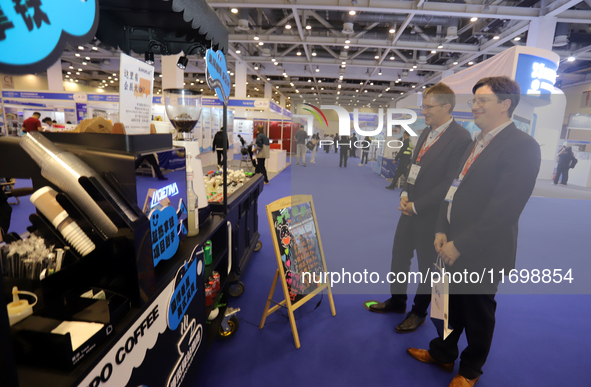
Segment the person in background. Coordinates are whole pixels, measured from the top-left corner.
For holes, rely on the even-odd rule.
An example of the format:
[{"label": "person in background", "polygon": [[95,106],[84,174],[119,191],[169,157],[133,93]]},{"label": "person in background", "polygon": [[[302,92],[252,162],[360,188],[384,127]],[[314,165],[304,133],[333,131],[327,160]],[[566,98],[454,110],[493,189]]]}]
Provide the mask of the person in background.
[{"label": "person in background", "polygon": [[315,163],[315,157],[317,149],[318,144],[320,139],[318,133],[317,133],[313,135],[310,141],[314,144],[314,146],[312,150],[312,153],[310,163]]},{"label": "person in background", "polygon": [[355,133],[351,136],[350,142],[351,140],[350,153],[350,157],[352,158],[356,158],[356,149],[357,149],[354,144],[358,140]]},{"label": "person in background", "polygon": [[327,154],[328,154],[330,149],[330,143],[329,145],[328,141],[334,141],[334,139],[330,136],[327,134],[324,135],[324,140],[328,142],[326,144],[325,142],[324,149]]},{"label": "person in background", "polygon": [[217,155],[217,164],[220,169],[223,163],[224,158],[228,156],[223,154],[224,141],[226,141],[226,148],[228,151],[229,143],[227,136],[224,136],[222,128],[215,133],[213,141],[213,147],[216,151]]},{"label": "person in background", "polygon": [[32,116],[23,121],[23,131],[26,132],[42,131],[42,125],[40,120],[39,119],[41,115],[39,112],[34,112]]},{"label": "person in background", "polygon": [[294,138],[296,141],[296,147],[297,154],[296,152],[297,161],[296,166],[299,166],[300,159],[303,159],[303,166],[306,167],[306,155],[307,149],[306,144],[306,140],[308,136],[304,126],[301,126],[299,130],[295,133]]},{"label": "person in background", "polygon": [[576,160],[572,151],[572,146],[564,146],[558,154],[558,163],[554,180],[553,185],[557,185],[560,178],[562,174],[561,186],[566,186],[568,180],[569,174],[569,170],[571,167],[572,160]]},{"label": "person in background", "polygon": [[237,135],[237,136],[240,142],[242,147],[246,146],[246,142],[240,134]]},{"label": "person in background", "polygon": [[398,180],[403,174],[406,175],[409,165],[411,158],[413,146],[411,141],[410,143],[410,136],[405,130],[403,133],[403,144],[393,161],[395,164],[399,159],[399,163],[392,181],[390,185],[385,187],[388,189],[393,190],[396,188],[396,184]]},{"label": "person in background", "polygon": [[[458,273],[467,273],[469,277],[486,269],[495,274],[481,282],[466,280],[449,282],[449,323],[454,330],[444,339],[441,335],[431,341],[428,350],[408,348],[407,353],[420,362],[433,364],[452,373],[455,360],[460,357],[459,372],[452,380],[448,387],[471,387],[475,385],[483,373],[482,369],[490,352],[495,327],[496,295],[502,272],[508,273],[515,268],[519,218],[534,189],[541,162],[540,145],[529,135],[519,130],[510,118],[519,102],[521,90],[518,83],[507,77],[500,76],[480,79],[473,88],[474,98],[469,102],[474,118],[474,122],[481,130],[465,151],[456,170],[454,182],[449,181],[449,188],[440,209],[436,227],[434,246],[451,277]],[[460,355],[457,343],[465,330],[467,346]],[[505,324],[514,325],[523,311],[511,314]],[[512,371],[519,371],[517,363]]]},{"label": "person in background", "polygon": [[347,136],[340,136],[338,146],[340,146],[340,156],[339,167],[342,167],[343,163],[345,168],[347,167],[347,161],[349,156],[350,150],[350,138]]},{"label": "person in background", "polygon": [[335,153],[338,153],[338,147],[339,135],[338,133],[334,135],[334,145]]},{"label": "person in background", "polygon": [[47,127],[43,129],[46,131],[52,131],[53,123],[52,119],[49,117],[45,117],[42,121],[42,123],[46,125]]},{"label": "person in background", "polygon": [[256,160],[255,173],[259,173],[263,175],[265,184],[268,184],[269,182],[266,169],[265,164],[266,159],[270,157],[270,150],[269,141],[268,137],[264,133],[262,125],[258,125],[257,129],[256,144]]},{"label": "person in background", "polygon": [[367,165],[368,160],[368,156],[371,143],[371,139],[369,136],[365,136],[362,151],[362,156],[361,161],[358,165],[358,166]]}]

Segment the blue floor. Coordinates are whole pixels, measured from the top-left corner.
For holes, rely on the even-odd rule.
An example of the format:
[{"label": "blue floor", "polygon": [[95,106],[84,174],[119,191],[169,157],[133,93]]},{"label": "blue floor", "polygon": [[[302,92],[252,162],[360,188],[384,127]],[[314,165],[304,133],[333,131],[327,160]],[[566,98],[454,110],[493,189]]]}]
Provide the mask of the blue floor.
[{"label": "blue floor", "polygon": [[[316,311],[317,297],[296,311],[301,348],[296,350],[287,318],[277,313],[270,316],[263,330],[258,328],[274,274],[277,267],[264,205],[286,196],[297,194],[312,194],[329,271],[374,271],[384,275],[390,268],[392,241],[399,215],[397,208],[400,189],[394,192],[383,189],[387,182],[368,167],[358,167],[359,159],[349,159],[348,168],[338,168],[338,154],[321,152],[316,155],[316,164],[311,164],[307,154],[307,167],[295,167],[295,162],[266,185],[259,200],[259,230],[264,248],[253,256],[241,279],[246,286],[242,297],[230,300],[230,306],[239,307],[240,329],[234,337],[226,341],[214,341],[196,386],[358,386],[447,386],[453,376],[434,367],[416,362],[405,353],[408,346],[425,348],[436,333],[431,321],[412,334],[396,334],[394,328],[404,316],[375,314],[365,310],[361,304],[368,299],[382,300],[388,297],[388,284],[338,284],[334,285],[336,316],[332,318],[326,294]],[[591,319],[591,285],[589,265],[589,238],[591,227],[591,201],[542,198],[531,198],[521,217],[517,267],[533,269],[573,268],[574,284],[563,284],[552,287],[530,287],[502,286],[498,296],[497,323],[492,349],[478,386],[589,386],[591,357],[586,350],[591,344],[588,323]],[[26,198],[13,216],[13,231],[22,232],[28,223],[26,217],[33,209]],[[282,294],[278,286],[274,300],[280,301]],[[519,292],[540,292],[545,294],[515,294]],[[467,344],[461,339],[460,350]]]}]

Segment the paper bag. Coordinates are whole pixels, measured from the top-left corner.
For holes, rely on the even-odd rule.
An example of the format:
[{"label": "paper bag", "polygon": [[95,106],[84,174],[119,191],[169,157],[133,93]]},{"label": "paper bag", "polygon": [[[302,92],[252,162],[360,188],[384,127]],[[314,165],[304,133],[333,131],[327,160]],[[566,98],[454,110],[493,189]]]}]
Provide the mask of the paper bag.
[{"label": "paper bag", "polygon": [[444,276],[445,266],[440,256],[438,256],[435,265],[434,263],[435,269],[440,275],[438,282],[434,279],[432,288],[430,317],[434,324],[440,337],[445,340],[453,330],[449,325],[449,278]]}]

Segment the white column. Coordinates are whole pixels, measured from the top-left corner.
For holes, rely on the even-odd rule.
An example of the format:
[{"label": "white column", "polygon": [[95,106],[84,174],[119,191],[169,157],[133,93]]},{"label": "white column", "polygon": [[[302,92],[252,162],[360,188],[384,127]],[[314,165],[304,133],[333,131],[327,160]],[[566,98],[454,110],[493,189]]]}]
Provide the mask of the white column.
[{"label": "white column", "polygon": [[246,86],[247,78],[247,71],[246,62],[241,60],[236,60],[235,71],[235,83],[234,96],[237,98],[246,98],[247,92],[247,84]]},{"label": "white column", "polygon": [[264,96],[265,99],[271,99],[272,97],[272,84],[270,83],[265,83]]},{"label": "white column", "polygon": [[283,106],[281,107],[286,108],[286,97],[284,95],[280,95],[280,106]]},{"label": "white column", "polygon": [[177,67],[177,63],[179,58],[181,54],[166,56],[162,54],[162,89],[177,88],[184,88],[184,70]]},{"label": "white column", "polygon": [[556,29],[557,17],[541,17],[530,21],[527,41],[526,45],[529,47],[534,47],[548,50],[552,50],[552,46],[554,41],[554,37]]},{"label": "white column", "polygon": [[47,69],[48,89],[52,91],[64,91],[62,72],[62,68],[61,59],[57,59],[59,60]]}]

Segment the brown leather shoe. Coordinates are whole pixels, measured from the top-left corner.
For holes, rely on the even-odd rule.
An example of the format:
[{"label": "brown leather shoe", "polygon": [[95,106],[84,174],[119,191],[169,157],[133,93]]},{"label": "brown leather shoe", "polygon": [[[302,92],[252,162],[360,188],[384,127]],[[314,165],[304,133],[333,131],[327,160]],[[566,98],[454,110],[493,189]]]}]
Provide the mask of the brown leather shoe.
[{"label": "brown leather shoe", "polygon": [[428,350],[412,348],[408,348],[407,351],[410,356],[421,362],[426,363],[431,363],[436,365],[442,370],[449,373],[453,372],[454,363],[443,363],[439,362],[432,358],[428,351]]},{"label": "brown leather shoe", "polygon": [[474,379],[468,379],[464,377],[459,374],[457,374],[452,380],[448,387],[472,387],[478,382],[479,378],[480,377],[478,377]]}]

